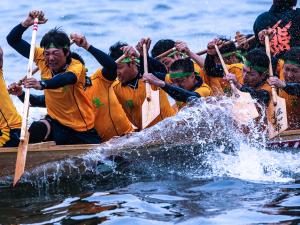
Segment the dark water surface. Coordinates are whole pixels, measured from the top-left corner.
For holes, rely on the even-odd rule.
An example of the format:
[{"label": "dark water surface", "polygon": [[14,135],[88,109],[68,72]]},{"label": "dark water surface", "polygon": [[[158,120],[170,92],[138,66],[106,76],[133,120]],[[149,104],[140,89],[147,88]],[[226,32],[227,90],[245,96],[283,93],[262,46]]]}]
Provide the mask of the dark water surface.
[{"label": "dark water surface", "polygon": [[[264,146],[265,142],[260,132],[253,130],[251,138],[247,138],[236,129],[225,106],[232,103],[227,98],[218,103],[195,103],[190,108],[150,129],[126,138],[120,138],[117,144],[107,144],[82,156],[41,166],[26,174],[19,188],[11,190],[11,177],[0,178],[0,224],[95,224],[99,223],[108,224],[229,224],[300,224],[300,182],[298,182],[300,171],[300,153],[296,150],[287,149],[267,150]],[[246,33],[251,33],[254,20],[258,14],[270,7],[271,1],[197,0],[186,1],[180,0],[160,0],[139,1],[135,0],[47,1],[14,1],[2,0],[0,4],[0,16],[2,24],[0,28],[0,43],[5,52],[4,65],[4,75],[8,83],[16,80],[26,73],[27,62],[6,44],[5,36],[13,26],[24,19],[28,11],[35,8],[44,10],[49,20],[47,24],[39,27],[38,42],[44,32],[55,26],[61,26],[68,32],[79,32],[85,34],[90,43],[105,51],[116,41],[122,40],[134,45],[141,37],[150,36],[154,43],[161,38],[181,39],[187,41],[193,51],[197,51],[205,48],[207,41],[218,35],[233,37],[237,30]],[[90,71],[94,71],[98,66],[95,60],[87,53],[75,47],[71,48],[83,55]],[[126,152],[124,159],[106,160],[104,156],[107,150]],[[46,112],[36,109],[31,111],[31,118],[35,119],[40,117]],[[27,31],[24,37],[30,40],[31,31]],[[22,105],[14,99],[20,111]]]}]

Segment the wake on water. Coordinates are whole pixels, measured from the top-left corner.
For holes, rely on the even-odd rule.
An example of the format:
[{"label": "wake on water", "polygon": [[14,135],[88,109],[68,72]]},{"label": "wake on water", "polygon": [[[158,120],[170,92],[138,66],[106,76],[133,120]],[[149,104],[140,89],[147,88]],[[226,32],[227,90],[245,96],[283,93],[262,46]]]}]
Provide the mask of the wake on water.
[{"label": "wake on water", "polygon": [[[224,97],[220,98],[210,98],[206,100],[194,100],[174,117],[169,118],[150,128],[138,133],[134,133],[123,137],[116,138],[83,155],[60,161],[45,164],[25,173],[21,183],[40,188],[55,184],[59,185],[60,181],[65,184],[73,181],[78,184],[93,186],[99,180],[108,180],[113,176],[121,175],[134,177],[139,174],[154,176],[163,176],[169,174],[183,176],[194,179],[208,179],[216,177],[228,177],[257,182],[289,182],[294,180],[300,171],[300,165],[299,161],[300,153],[289,151],[282,151],[266,149],[266,142],[265,133],[252,124],[248,124],[251,132],[245,135],[233,120],[231,109],[233,102],[230,98]],[[11,184],[12,177],[1,178],[1,185]],[[117,156],[108,158],[111,155]]]}]

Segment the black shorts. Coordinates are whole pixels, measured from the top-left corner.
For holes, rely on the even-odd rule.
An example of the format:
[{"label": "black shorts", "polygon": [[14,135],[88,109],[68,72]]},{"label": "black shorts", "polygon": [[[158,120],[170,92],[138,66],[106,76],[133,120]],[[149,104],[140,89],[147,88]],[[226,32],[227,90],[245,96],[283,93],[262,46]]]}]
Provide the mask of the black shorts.
[{"label": "black shorts", "polygon": [[21,129],[13,129],[5,128],[0,130],[0,147],[17,147],[19,144],[20,138],[19,140],[20,136]]},{"label": "black shorts", "polygon": [[51,131],[49,139],[54,141],[58,145],[63,145],[82,144],[100,144],[101,140],[97,132],[94,128],[83,132],[76,131],[73,129],[63,125],[49,116],[45,116],[47,117],[45,119],[49,122],[51,127]]}]

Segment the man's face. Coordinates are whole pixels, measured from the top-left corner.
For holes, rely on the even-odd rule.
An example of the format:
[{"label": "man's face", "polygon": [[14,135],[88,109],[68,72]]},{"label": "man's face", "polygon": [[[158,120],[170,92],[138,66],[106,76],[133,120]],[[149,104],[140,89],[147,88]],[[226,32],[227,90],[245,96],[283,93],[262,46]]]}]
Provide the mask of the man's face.
[{"label": "man's face", "polygon": [[69,51],[66,55],[63,50],[64,49],[50,48],[49,49],[45,49],[44,54],[45,59],[47,66],[51,69],[49,70],[55,71],[53,72],[60,71],[66,64],[67,56],[69,55]]},{"label": "man's face", "polygon": [[160,59],[160,62],[164,64],[166,67],[168,72],[173,62],[177,60],[182,58],[180,54],[178,53],[177,53],[175,54],[170,57],[165,57]]},{"label": "man's face", "polygon": [[283,66],[284,72],[284,77],[286,82],[289,82],[300,83],[300,67],[299,67],[295,65],[289,64],[284,64],[284,68]]},{"label": "man's face", "polygon": [[244,65],[243,70],[243,74],[244,84],[250,87],[256,88],[262,81],[266,78],[267,74],[262,75],[257,72],[251,68]]},{"label": "man's face", "polygon": [[[196,82],[194,73],[191,73],[191,75],[187,77],[181,78],[171,78],[172,85],[173,83],[174,85],[189,91],[193,90]],[[170,73],[174,72],[172,73],[183,72],[181,71],[177,71],[175,72],[174,71],[170,72]]]},{"label": "man's face", "polygon": [[119,80],[121,83],[125,83],[133,79],[137,76],[138,72],[138,69],[134,61],[129,63],[118,63],[117,66],[117,76]]}]

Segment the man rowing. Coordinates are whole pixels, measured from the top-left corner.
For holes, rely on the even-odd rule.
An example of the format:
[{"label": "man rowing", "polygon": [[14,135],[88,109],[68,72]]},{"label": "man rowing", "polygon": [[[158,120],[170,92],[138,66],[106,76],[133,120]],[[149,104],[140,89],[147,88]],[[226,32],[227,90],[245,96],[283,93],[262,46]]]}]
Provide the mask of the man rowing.
[{"label": "man rowing", "polygon": [[203,82],[202,78],[195,73],[194,64],[192,60],[188,58],[183,59],[179,59],[172,63],[170,67],[170,73],[169,75],[170,79],[169,83],[165,81],[166,74],[161,74],[155,73],[153,74],[149,73],[143,75],[143,80],[162,89],[166,92],[173,98],[176,100],[176,103],[179,110],[183,108],[186,104],[189,99],[194,98],[207,97],[212,95],[212,91],[208,85]]},{"label": "man rowing", "polygon": [[233,81],[234,85],[241,91],[250,93],[251,97],[257,100],[261,104],[267,107],[270,100],[270,95],[271,87],[267,84],[267,80],[269,76],[269,58],[263,50],[259,49],[254,49],[249,52],[245,58],[245,62],[243,66],[243,83],[239,82],[235,74],[229,73],[223,78],[228,81]]},{"label": "man rowing", "polygon": [[131,123],[128,119],[123,109],[116,96],[112,87],[113,82],[116,80],[116,65],[111,57],[102,51],[89,44],[86,39],[83,35],[76,34],[72,34],[71,38],[78,46],[83,48],[93,55],[95,58],[103,67],[102,69],[98,69],[95,73],[92,74],[91,79],[92,85],[88,87],[86,91],[88,96],[94,107],[95,119],[95,127],[97,131],[100,136],[102,141],[107,141],[115,136],[120,136],[124,135],[133,131],[133,127]]},{"label": "man rowing", "polygon": [[162,39],[157,42],[153,47],[151,51],[152,57],[155,58],[157,57],[161,54],[173,48],[175,48],[175,50],[168,55],[159,58],[159,61],[163,63],[166,67],[167,71],[169,71],[170,67],[176,60],[188,57],[192,59],[194,63],[195,71],[198,75],[200,75],[203,81],[208,84],[208,79],[203,69],[204,65],[204,58],[200,56],[199,56],[190,50],[186,42],[180,41],[175,41],[168,39]]},{"label": "man rowing", "polygon": [[300,46],[300,8],[295,9],[296,3],[297,5],[297,0],[273,0],[273,4],[269,11],[263,13],[256,18],[254,25],[254,32],[261,45],[265,45],[264,41],[266,34],[271,36],[270,44],[271,50],[272,55],[279,58],[287,51],[292,47]]},{"label": "man rowing", "polygon": [[279,62],[280,71],[279,78],[275,77],[271,77],[269,80],[269,84],[274,86],[280,89],[279,96],[286,100],[287,114],[289,126],[289,129],[293,130],[296,129],[300,129],[300,47],[293,47],[290,51],[286,52],[283,58],[285,59]]},{"label": "man rowing", "polygon": [[[121,61],[117,63],[117,76],[118,80],[113,84],[113,88],[115,93],[125,112],[128,118],[134,126],[138,128],[138,130],[142,130],[142,105],[146,98],[146,87],[145,83],[141,79],[144,72],[143,66],[143,59],[142,54],[138,54],[133,47],[129,46],[125,43],[119,42],[110,47],[110,51],[109,55],[115,60],[119,58],[124,54],[127,56]],[[158,89],[159,93],[160,107],[160,114],[148,127],[152,126],[156,124],[166,118],[175,115],[175,111],[171,106],[168,99],[167,95],[162,89]],[[151,67],[149,67],[149,72],[153,72]],[[152,60],[148,57],[148,63]],[[139,58],[137,57],[142,56]]]},{"label": "man rowing", "polygon": [[230,41],[227,39],[215,39],[208,43],[207,51],[207,55],[205,60],[205,64],[204,68],[209,78],[209,84],[213,91],[214,95],[221,95],[228,94],[230,95],[232,91],[229,83],[224,77],[224,72],[218,56],[215,49],[215,45],[218,45],[223,58],[229,72],[235,75],[235,79],[241,84],[243,84],[243,73],[242,71],[244,58],[237,49],[233,41],[231,44],[224,45],[225,42]]},{"label": "man rowing", "polygon": [[[70,41],[67,34],[56,28],[54,28],[44,35],[40,43],[41,48],[35,47],[34,61],[41,71],[41,79],[40,81],[35,78],[25,79],[25,88],[33,88],[37,90],[44,90],[47,110],[47,116],[44,122],[38,121],[33,125],[29,131],[31,136],[39,135],[40,132],[47,133],[47,127],[50,127],[52,137],[56,144],[95,144],[100,143],[100,139],[94,127],[94,115],[92,105],[84,91],[86,80],[86,71],[84,65],[77,60],[71,58],[70,51]],[[35,18],[39,18],[39,24],[43,24],[47,22],[42,11],[31,11],[23,22],[12,29],[7,38],[8,43],[18,52],[28,59],[31,45],[21,38],[26,29],[32,25]]]},{"label": "man rowing", "polygon": [[0,49],[0,100],[1,98],[0,105],[0,147],[14,147],[18,146],[19,142],[21,123],[22,118],[21,117],[18,113],[8,93],[3,75],[3,51],[1,47]]}]

